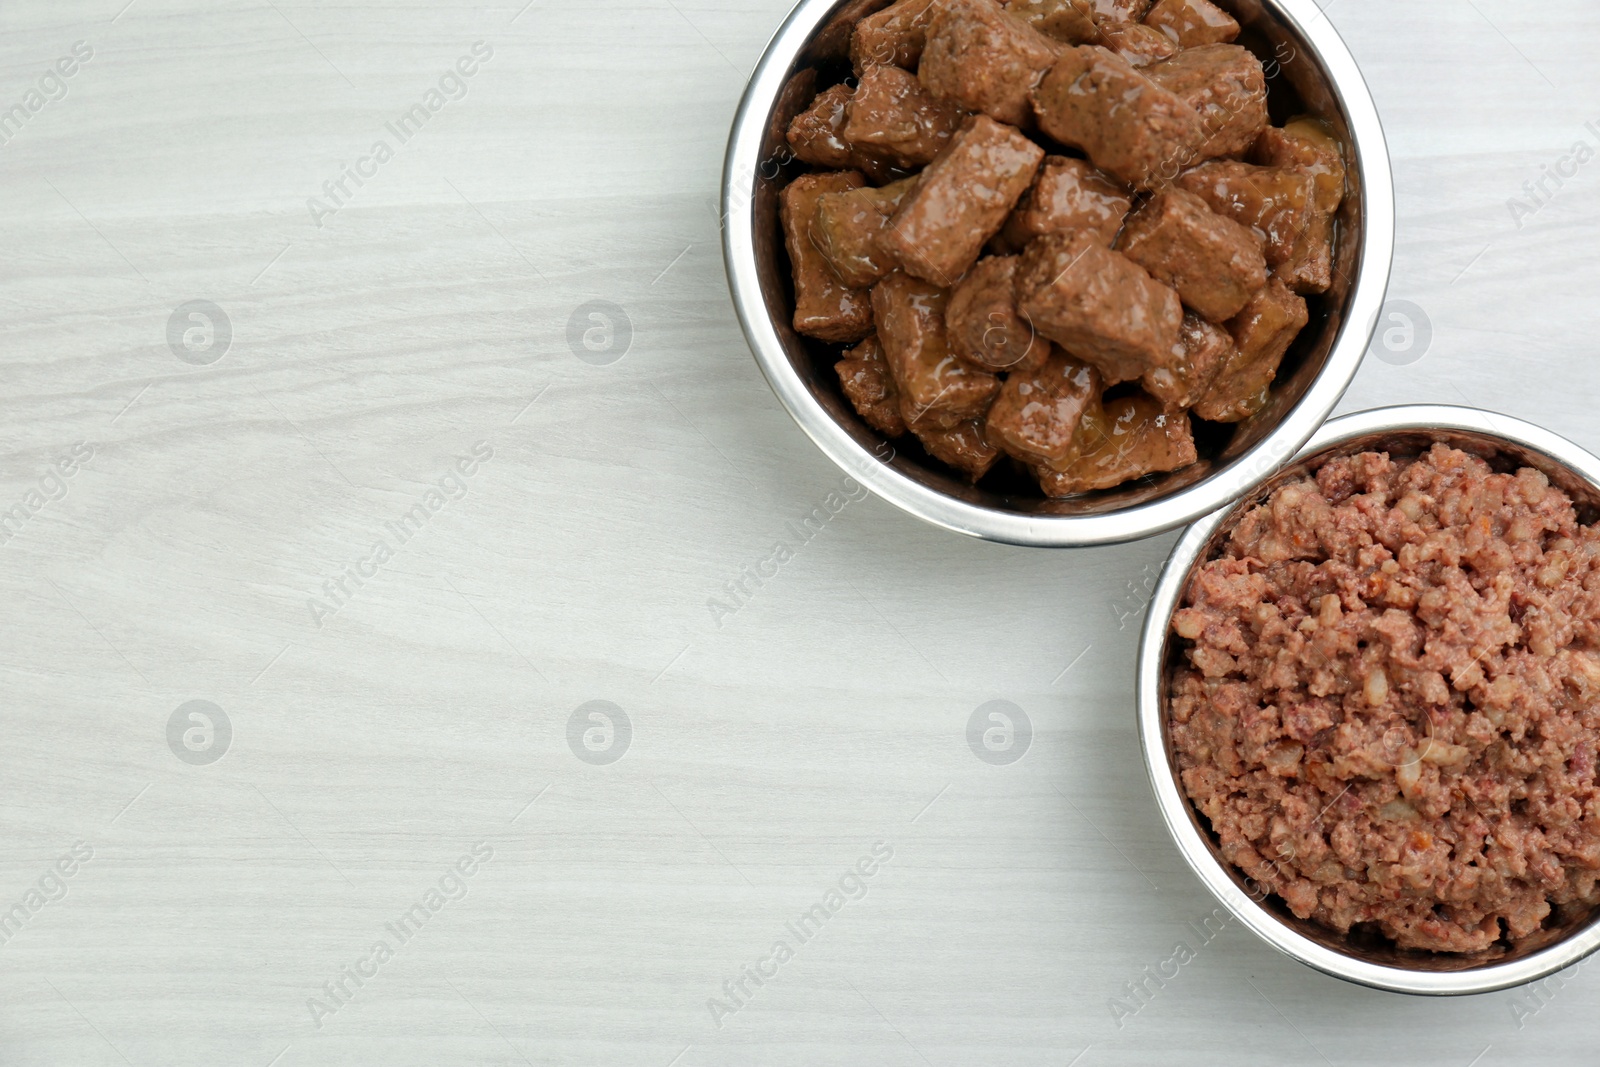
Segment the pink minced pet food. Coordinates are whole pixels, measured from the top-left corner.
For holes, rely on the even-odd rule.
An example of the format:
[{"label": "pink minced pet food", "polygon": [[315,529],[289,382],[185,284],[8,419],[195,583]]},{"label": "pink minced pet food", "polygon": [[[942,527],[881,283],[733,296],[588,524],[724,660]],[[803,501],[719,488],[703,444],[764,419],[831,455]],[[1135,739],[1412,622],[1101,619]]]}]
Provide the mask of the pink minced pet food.
[{"label": "pink minced pet food", "polygon": [[1374,452],[1329,461],[1311,478],[1293,481],[1246,514],[1218,556],[1200,567],[1172,624],[1182,647],[1170,679],[1170,730],[1183,787],[1219,838],[1222,857],[1305,918],[1340,932],[1381,933],[1402,948],[1464,954],[1510,944],[1600,904],[1600,791],[1595,776],[1600,726],[1600,532],[1579,523],[1572,499],[1532,468],[1498,474],[1481,458],[1438,444],[1418,459],[1396,459]]}]

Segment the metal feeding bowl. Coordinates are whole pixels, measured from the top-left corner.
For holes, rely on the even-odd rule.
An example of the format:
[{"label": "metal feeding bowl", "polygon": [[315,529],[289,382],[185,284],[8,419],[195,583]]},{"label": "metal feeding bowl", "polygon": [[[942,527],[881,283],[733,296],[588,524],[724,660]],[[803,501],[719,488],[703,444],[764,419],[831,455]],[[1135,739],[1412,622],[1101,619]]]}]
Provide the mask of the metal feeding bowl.
[{"label": "metal feeding bowl", "polygon": [[1600,946],[1600,916],[1592,912],[1551,918],[1543,929],[1514,946],[1465,956],[1403,950],[1374,936],[1345,936],[1294,915],[1276,896],[1269,896],[1223,859],[1209,823],[1191,806],[1179,779],[1168,731],[1168,679],[1180,651],[1172,633],[1172,618],[1199,567],[1215,556],[1244,515],[1285,483],[1309,476],[1330,459],[1374,450],[1411,458],[1442,442],[1487,460],[1495,470],[1538,469],[1576,502],[1580,522],[1591,525],[1600,520],[1600,459],[1553,433],[1512,418],[1467,408],[1415,405],[1365,412],[1336,419],[1326,426],[1295,461],[1234,506],[1190,527],[1173,551],[1150,604],[1138,660],[1137,698],[1139,727],[1146,764],[1163,819],[1191,869],[1241,922],[1274,948],[1318,970],[1372,988],[1421,995],[1479,994],[1521,985],[1572,967]]},{"label": "metal feeding bowl", "polygon": [[1308,112],[1328,122],[1346,147],[1349,176],[1347,197],[1337,217],[1333,286],[1328,293],[1308,299],[1312,319],[1284,360],[1268,407],[1235,427],[1200,424],[1200,462],[1182,471],[1146,478],[1111,491],[1052,501],[1026,480],[993,474],[978,487],[967,486],[925,455],[910,437],[892,444],[861,420],[842,393],[834,369],[840,350],[801,336],[792,329],[793,293],[779,220],[779,192],[802,167],[791,161],[784,133],[817,90],[850,76],[847,54],[851,28],[860,16],[885,6],[885,0],[801,0],[780,28],[753,73],[734,121],[723,176],[724,253],[733,301],[753,353],[775,392],[804,431],[837,465],[882,498],[935,525],[980,538],[1025,546],[1072,547],[1131,541],[1182,525],[1239,499],[1286,462],[1322,425],[1350,383],[1375,332],[1392,260],[1395,213],[1389,157],[1377,113],[1359,70],[1338,34],[1312,0],[1218,0],[1244,28],[1238,41],[1261,58],[1269,76],[1269,101],[1274,124]]}]

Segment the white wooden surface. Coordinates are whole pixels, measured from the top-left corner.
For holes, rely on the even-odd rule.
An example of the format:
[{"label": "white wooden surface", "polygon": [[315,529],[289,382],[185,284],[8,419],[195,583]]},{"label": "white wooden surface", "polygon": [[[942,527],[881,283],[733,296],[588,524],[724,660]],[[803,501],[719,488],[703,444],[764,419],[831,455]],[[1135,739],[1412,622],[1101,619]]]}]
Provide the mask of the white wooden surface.
[{"label": "white wooden surface", "polygon": [[[760,380],[726,301],[713,204],[726,128],[746,73],[786,10],[786,0],[587,0],[582,4],[252,0],[32,0],[0,6],[0,109],[19,101],[78,40],[94,54],[0,151],[0,510],[22,503],[28,520],[0,549],[0,913],[20,903],[27,923],[0,946],[0,1064],[58,1065],[827,1064],[1513,1064],[1590,1062],[1600,989],[1586,970],[1538,1003],[1514,994],[1432,1003],[1361,991],[1281,960],[1234,924],[1205,944],[1195,929],[1214,908],[1159,826],[1136,752],[1129,679],[1143,587],[1173,540],[1059,555],[974,543],[924,527],[875,500],[851,503],[718,627],[706,605],[840,484]],[[1463,400],[1535,420],[1596,449],[1600,162],[1590,162],[1520,229],[1506,202],[1583,139],[1600,145],[1599,9],[1589,0],[1335,0],[1327,12],[1365,67],[1396,159],[1401,234],[1392,290],[1431,320],[1431,348],[1408,365],[1369,360],[1344,405]],[[319,228],[307,205],[480,40],[493,56]],[[494,451],[469,480],[319,628],[308,605],[481,440]],[[1022,761],[998,767],[975,758],[965,734],[974,709],[998,698],[1024,708],[1035,733]],[[591,700],[614,701],[632,723],[631,747],[609,766],[580,761],[568,744],[568,719]],[[574,309],[597,298],[625,309],[632,347],[608,366],[577,359],[565,338]],[[168,747],[168,718],[188,700],[214,701],[233,728],[223,759],[195,766]],[[208,366],[177,359],[166,338],[174,308],[212,300],[231,322],[232,346]],[[894,853],[808,943],[787,930],[879,841]],[[406,944],[386,929],[482,843],[494,851]],[[719,1028],[706,1004],[781,939],[795,951]],[[1119,1027],[1110,1004],[1183,941],[1196,956]],[[394,951],[342,1006],[322,989],[384,939]],[[48,872],[79,841],[94,855],[59,883]],[[48,473],[80,441],[95,453],[70,479]]]}]

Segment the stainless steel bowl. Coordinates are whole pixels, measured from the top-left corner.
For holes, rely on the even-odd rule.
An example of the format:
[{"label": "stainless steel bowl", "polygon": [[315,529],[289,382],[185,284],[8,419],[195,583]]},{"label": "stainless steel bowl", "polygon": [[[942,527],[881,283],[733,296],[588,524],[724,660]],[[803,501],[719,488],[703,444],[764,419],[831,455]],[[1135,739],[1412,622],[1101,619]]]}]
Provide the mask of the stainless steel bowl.
[{"label": "stainless steel bowl", "polygon": [[789,119],[806,105],[817,74],[838,76],[850,25],[861,13],[885,6],[884,0],[802,0],[779,29],[754,72],[735,118],[723,176],[723,244],[733,301],[752,350],[775,392],[801,427],[835,463],[874,493],[930,523],[971,536],[1024,546],[1071,547],[1131,541],[1179,526],[1245,495],[1291,457],[1322,424],[1350,383],[1372,338],[1391,267],[1395,212],[1389,159],[1379,119],[1364,81],[1342,40],[1312,0],[1219,0],[1245,27],[1241,40],[1279,70],[1271,82],[1275,122],[1305,110],[1331,121],[1352,155],[1351,193],[1340,213],[1334,289],[1311,302],[1313,320],[1287,357],[1270,407],[1249,421],[1204,443],[1201,462],[1183,471],[1073,500],[1052,501],[1021,491],[974,489],[915,455],[900,453],[859,418],[841,392],[832,368],[836,350],[809,341],[792,331],[789,281],[777,213],[778,191],[795,169],[787,160],[785,133]]},{"label": "stainless steel bowl", "polygon": [[1287,481],[1303,476],[1331,458],[1372,450],[1413,455],[1440,441],[1508,466],[1538,468],[1575,500],[1584,523],[1600,522],[1600,459],[1553,433],[1522,421],[1474,409],[1442,406],[1407,406],[1365,412],[1336,419],[1318,433],[1297,460],[1231,508],[1195,524],[1180,540],[1163,572],[1150,605],[1138,660],[1138,720],[1146,764],[1164,821],[1188,864],[1221,902],[1251,930],[1276,949],[1330,975],[1373,988],[1420,995],[1452,995],[1484,993],[1520,985],[1572,967],[1600,946],[1600,914],[1592,914],[1563,927],[1545,930],[1514,950],[1498,956],[1456,957],[1361,944],[1296,917],[1277,901],[1251,889],[1246,877],[1222,859],[1212,836],[1185,796],[1177,776],[1167,731],[1166,678],[1176,650],[1170,637],[1172,617],[1198,566],[1212,557],[1246,511]]}]

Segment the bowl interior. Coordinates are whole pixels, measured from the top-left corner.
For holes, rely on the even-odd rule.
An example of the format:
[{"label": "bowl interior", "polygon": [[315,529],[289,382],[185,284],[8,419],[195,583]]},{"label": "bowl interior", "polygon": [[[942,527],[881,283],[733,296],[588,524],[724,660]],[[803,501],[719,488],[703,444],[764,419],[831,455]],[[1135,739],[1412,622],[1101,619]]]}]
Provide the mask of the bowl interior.
[{"label": "bowl interior", "polygon": [[1307,298],[1311,319],[1284,360],[1270,405],[1248,421],[1234,426],[1196,422],[1200,462],[1182,471],[1148,477],[1117,489],[1064,500],[1047,500],[1030,478],[1002,463],[976,487],[967,485],[927,456],[910,434],[891,445],[861,420],[842,393],[834,368],[844,346],[828,345],[801,336],[792,329],[793,290],[778,214],[779,192],[807,166],[791,159],[785,136],[789,123],[820,90],[849,78],[848,31],[858,17],[886,6],[889,0],[843,0],[835,5],[789,71],[764,126],[760,165],[751,176],[755,265],[766,310],[789,361],[815,402],[867,452],[924,487],[984,509],[1024,516],[1080,516],[1103,515],[1159,500],[1195,485],[1234,463],[1264,440],[1300,402],[1324,368],[1347,319],[1361,255],[1366,199],[1349,115],[1330,74],[1306,36],[1267,0],[1217,0],[1242,23],[1240,43],[1261,58],[1268,75],[1271,121],[1277,126],[1300,114],[1314,114],[1330,124],[1346,148],[1349,175],[1347,197],[1336,218],[1333,285],[1328,293]]},{"label": "bowl interior", "polygon": [[[1162,744],[1167,766],[1188,818],[1216,864],[1237,887],[1288,929],[1335,953],[1375,965],[1419,972],[1460,973],[1523,960],[1600,922],[1600,909],[1584,908],[1552,913],[1541,930],[1513,946],[1497,946],[1477,954],[1451,955],[1400,949],[1379,935],[1340,935],[1311,921],[1297,918],[1277,895],[1263,897],[1242,874],[1222,857],[1218,840],[1206,818],[1195,810],[1178,778],[1167,713],[1169,676],[1182,655],[1181,642],[1173,639],[1169,622],[1159,657],[1158,703]],[[1325,449],[1289,465],[1232,508],[1201,549],[1177,585],[1181,598],[1200,567],[1215,556],[1244,515],[1283,485],[1314,473],[1329,460],[1369,451],[1385,451],[1396,457],[1415,457],[1440,442],[1486,459],[1496,471],[1508,472],[1523,467],[1537,468],[1576,502],[1579,521],[1589,526],[1600,520],[1600,486],[1553,456],[1495,435],[1462,430],[1389,430],[1367,434]]]}]

